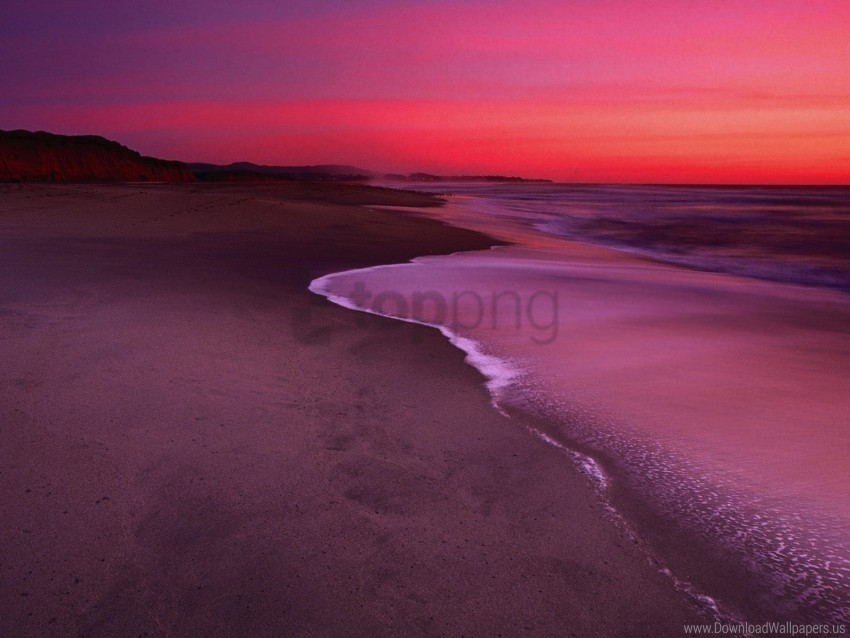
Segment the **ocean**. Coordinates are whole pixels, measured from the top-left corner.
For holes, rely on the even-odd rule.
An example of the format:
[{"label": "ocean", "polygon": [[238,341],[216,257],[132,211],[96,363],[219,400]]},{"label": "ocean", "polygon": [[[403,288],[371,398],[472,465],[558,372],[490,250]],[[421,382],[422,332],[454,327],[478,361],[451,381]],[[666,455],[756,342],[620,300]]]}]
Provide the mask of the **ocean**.
[{"label": "ocean", "polygon": [[576,185],[533,183],[416,183],[409,188],[450,195],[448,207],[419,212],[489,234],[506,244],[487,251],[421,257],[410,263],[336,273],[313,282],[310,289],[348,307],[438,327],[485,376],[495,407],[507,415],[530,412],[542,425],[529,432],[583,470],[614,518],[647,544],[649,554],[684,593],[716,609],[722,617],[753,621],[850,622],[850,243],[850,188]]},{"label": "ocean", "polygon": [[414,184],[411,188],[438,193],[449,192],[476,200],[474,205],[483,212],[522,219],[542,233],[591,242],[631,251],[688,267],[775,280],[850,290],[850,187],[749,186],[564,185],[543,183],[511,184]]}]

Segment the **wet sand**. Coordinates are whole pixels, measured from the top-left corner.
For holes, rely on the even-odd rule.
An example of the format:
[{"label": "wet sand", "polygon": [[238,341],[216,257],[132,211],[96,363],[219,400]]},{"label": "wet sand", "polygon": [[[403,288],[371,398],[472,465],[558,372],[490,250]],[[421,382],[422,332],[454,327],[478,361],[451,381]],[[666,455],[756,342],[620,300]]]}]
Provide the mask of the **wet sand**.
[{"label": "wet sand", "polygon": [[0,635],[478,635],[673,636],[700,616],[627,535],[611,522],[587,478],[559,451],[531,437],[520,418],[506,419],[493,409],[479,374],[434,330],[345,310],[307,291],[308,282],[324,273],[432,254],[484,248],[493,242],[483,236],[403,214],[351,204],[423,204],[421,199],[355,187],[231,186],[11,186],[0,186],[0,493]]},{"label": "wet sand", "polygon": [[[554,442],[590,453],[609,472],[612,503],[650,539],[657,555],[675,574],[733,614],[755,623],[776,618],[813,623],[847,621],[850,566],[847,448],[850,297],[838,291],[691,270],[603,247],[535,233],[516,219],[472,214],[472,208],[451,205],[427,213],[469,229],[487,230],[514,245],[332,275],[322,280],[326,293],[376,313],[440,324],[522,371],[514,386],[503,391],[499,403],[545,416],[546,433]],[[415,302],[424,292],[446,304]]]}]

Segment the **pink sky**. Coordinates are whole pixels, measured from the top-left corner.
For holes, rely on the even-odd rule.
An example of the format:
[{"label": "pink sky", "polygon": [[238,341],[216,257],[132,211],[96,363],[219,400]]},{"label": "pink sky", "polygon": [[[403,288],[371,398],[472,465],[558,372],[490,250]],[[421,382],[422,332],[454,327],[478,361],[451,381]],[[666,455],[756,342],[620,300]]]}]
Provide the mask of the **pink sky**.
[{"label": "pink sky", "polygon": [[134,9],[96,0],[83,0],[70,9],[57,2],[36,2],[11,9],[0,30],[0,128],[39,129],[68,134],[98,133],[155,156],[222,163],[243,160],[273,164],[349,163],[378,170],[516,174],[572,181],[850,183],[850,7],[844,2],[572,1],[436,2],[252,0],[221,9],[194,0],[178,3],[151,0]]}]

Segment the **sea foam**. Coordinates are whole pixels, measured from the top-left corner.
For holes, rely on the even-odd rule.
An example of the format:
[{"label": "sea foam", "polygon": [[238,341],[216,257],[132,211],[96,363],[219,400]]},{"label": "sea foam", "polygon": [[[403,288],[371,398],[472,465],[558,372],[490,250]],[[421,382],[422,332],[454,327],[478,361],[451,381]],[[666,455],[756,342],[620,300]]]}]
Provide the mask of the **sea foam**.
[{"label": "sea foam", "polygon": [[326,297],[329,301],[345,308],[437,329],[451,344],[465,353],[465,361],[481,373],[485,379],[485,386],[490,394],[492,406],[503,415],[509,416],[500,405],[500,401],[506,389],[516,382],[522,375],[520,367],[509,360],[486,353],[479,342],[461,335],[444,325],[432,323],[409,317],[401,317],[378,312],[371,308],[359,306],[347,297],[331,292],[333,280],[344,275],[363,274],[384,268],[384,265],[366,268],[350,270],[323,276],[312,281],[308,287],[311,292]]}]

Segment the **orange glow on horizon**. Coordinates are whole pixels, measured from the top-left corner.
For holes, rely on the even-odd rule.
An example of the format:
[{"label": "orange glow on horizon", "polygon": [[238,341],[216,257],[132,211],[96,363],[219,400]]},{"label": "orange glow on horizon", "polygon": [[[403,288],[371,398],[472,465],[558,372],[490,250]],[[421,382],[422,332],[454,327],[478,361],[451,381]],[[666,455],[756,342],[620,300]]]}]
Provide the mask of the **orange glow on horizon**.
[{"label": "orange glow on horizon", "polygon": [[63,130],[87,132],[87,123],[93,119],[142,152],[190,161],[216,161],[222,163],[245,160],[269,164],[350,163],[389,172],[429,171],[456,174],[518,173],[563,181],[594,182],[749,183],[850,183],[850,109],[842,104],[761,109],[745,98],[736,108],[708,108],[694,102],[660,110],[655,103],[582,103],[334,100],[272,103],[191,102],[67,108],[59,115],[46,113],[43,119],[54,119]]}]

